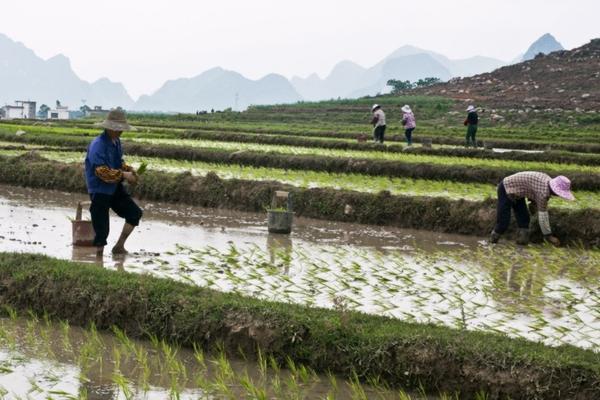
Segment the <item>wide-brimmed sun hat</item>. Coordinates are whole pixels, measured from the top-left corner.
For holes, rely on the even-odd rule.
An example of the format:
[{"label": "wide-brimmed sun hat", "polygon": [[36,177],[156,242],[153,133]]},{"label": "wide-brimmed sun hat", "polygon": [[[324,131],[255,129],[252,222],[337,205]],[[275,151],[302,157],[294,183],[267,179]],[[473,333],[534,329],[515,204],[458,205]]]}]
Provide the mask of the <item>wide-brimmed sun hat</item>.
[{"label": "wide-brimmed sun hat", "polygon": [[566,177],[561,175],[554,178],[550,180],[549,185],[553,193],[562,198],[568,200],[575,200],[575,198],[571,191],[571,181]]},{"label": "wide-brimmed sun hat", "polygon": [[402,111],[407,113],[412,112],[412,111],[409,105],[404,105],[401,109]]},{"label": "wide-brimmed sun hat", "polygon": [[125,111],[119,108],[110,111],[107,115],[106,119],[98,125],[106,129],[114,131],[130,131],[135,129],[127,123]]},{"label": "wide-brimmed sun hat", "polygon": [[375,103],[372,107],[372,111],[374,111],[378,108],[380,108],[380,105],[376,104]]},{"label": "wide-brimmed sun hat", "polygon": [[475,106],[471,105],[470,104],[466,110],[467,112],[471,112],[476,110]]}]

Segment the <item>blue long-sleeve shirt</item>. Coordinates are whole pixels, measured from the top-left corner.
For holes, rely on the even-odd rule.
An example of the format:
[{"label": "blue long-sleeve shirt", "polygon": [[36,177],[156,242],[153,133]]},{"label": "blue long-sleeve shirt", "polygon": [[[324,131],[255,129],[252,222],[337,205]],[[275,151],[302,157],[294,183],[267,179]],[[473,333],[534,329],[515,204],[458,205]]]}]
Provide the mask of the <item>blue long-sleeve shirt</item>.
[{"label": "blue long-sleeve shirt", "polygon": [[103,166],[116,170],[120,170],[123,165],[123,154],[120,139],[112,140],[106,131],[94,139],[88,147],[85,163],[85,172],[87,188],[89,194],[100,193],[111,195],[116,191],[118,183],[108,183],[104,181],[97,176],[96,169]]}]

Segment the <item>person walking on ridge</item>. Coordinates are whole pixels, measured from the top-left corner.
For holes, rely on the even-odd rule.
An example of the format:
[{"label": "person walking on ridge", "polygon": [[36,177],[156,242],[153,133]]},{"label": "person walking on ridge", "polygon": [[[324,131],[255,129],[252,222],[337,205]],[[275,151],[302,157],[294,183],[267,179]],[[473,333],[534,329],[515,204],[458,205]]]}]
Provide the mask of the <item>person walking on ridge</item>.
[{"label": "person walking on ridge", "polygon": [[126,254],[125,242],[134,229],[138,225],[143,213],[139,206],[135,203],[123,186],[124,181],[134,185],[138,179],[135,170],[124,162],[120,138],[123,131],[132,129],[126,120],[126,113],[119,108],[110,111],[105,120],[100,126],[104,128],[103,133],[94,139],[88,147],[85,163],[85,170],[86,184],[91,201],[90,212],[95,235],[93,243],[97,248],[97,256],[102,256],[109,232],[109,210],[110,208],[120,217],[126,220],[118,241],[112,249],[112,254]]},{"label": "person walking on ridge", "polygon": [[416,127],[416,123],[414,115],[409,105],[404,105],[401,109],[403,112],[402,124],[405,129],[405,135],[408,147],[412,146],[412,133]]},{"label": "person walking on ridge", "polygon": [[381,108],[378,104],[373,104],[372,109],[373,117],[371,121],[374,127],[374,141],[383,144],[384,140],[384,136],[386,128],[386,119],[385,114]]},{"label": "person walking on ridge", "polygon": [[[529,244],[529,229],[530,217],[529,213],[533,214],[537,211],[539,223],[544,239],[556,246],[560,245],[559,239],[552,235],[547,207],[550,196],[557,196],[567,200],[576,200],[571,191],[571,182],[566,176],[559,176],[552,178],[545,173],[532,171],[524,171],[505,177],[497,187],[498,198],[497,205],[497,222],[490,238],[490,243],[497,243],[502,235],[508,228],[511,217],[511,207],[514,211],[518,227],[518,234],[517,243],[523,245]],[[525,198],[530,200],[529,211],[526,203]]]},{"label": "person walking on ridge", "polygon": [[467,117],[464,122],[464,125],[467,126],[466,141],[466,147],[469,147],[472,142],[473,147],[477,147],[476,139],[476,135],[478,126],[478,116],[477,111],[475,106],[469,105],[466,111],[468,112]]}]

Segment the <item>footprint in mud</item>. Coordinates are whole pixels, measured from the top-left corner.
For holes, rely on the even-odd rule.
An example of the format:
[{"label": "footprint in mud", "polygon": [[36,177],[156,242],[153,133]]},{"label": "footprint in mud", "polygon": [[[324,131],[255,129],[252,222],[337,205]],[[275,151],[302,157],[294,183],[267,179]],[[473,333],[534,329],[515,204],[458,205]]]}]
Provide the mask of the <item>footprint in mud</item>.
[{"label": "footprint in mud", "polygon": [[140,251],[134,252],[132,254],[137,257],[157,257],[161,255],[161,253],[157,252],[151,252],[147,251],[144,249],[140,249]]}]

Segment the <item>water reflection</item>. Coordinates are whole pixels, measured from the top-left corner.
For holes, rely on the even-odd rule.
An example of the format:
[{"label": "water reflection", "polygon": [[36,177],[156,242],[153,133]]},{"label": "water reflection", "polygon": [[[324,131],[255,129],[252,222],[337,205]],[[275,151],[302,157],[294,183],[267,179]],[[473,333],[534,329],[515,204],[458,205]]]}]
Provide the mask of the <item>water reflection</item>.
[{"label": "water reflection", "polygon": [[285,275],[289,274],[291,262],[292,262],[293,242],[290,235],[268,233],[266,243],[269,256],[269,260],[271,265],[283,268]]},{"label": "water reflection", "polygon": [[71,255],[71,260],[75,262],[90,263],[102,266],[104,265],[103,261],[103,257],[98,257],[96,251],[96,247],[90,246],[72,246]]},{"label": "water reflection", "polygon": [[530,295],[534,295],[534,281],[536,277],[536,270],[525,271],[523,266],[518,264],[512,264],[506,272],[506,286],[508,290],[517,293],[521,296]]}]

